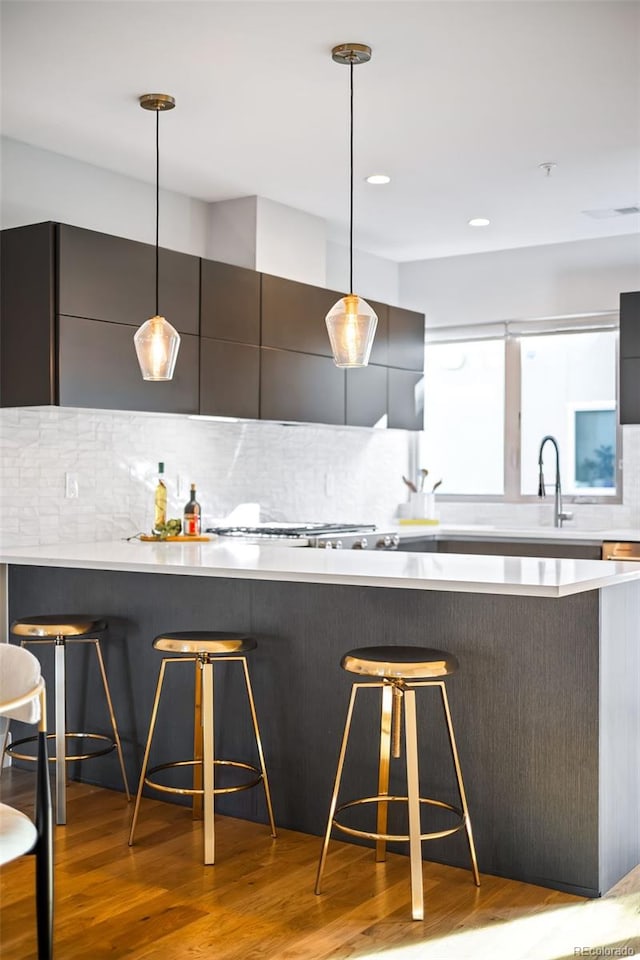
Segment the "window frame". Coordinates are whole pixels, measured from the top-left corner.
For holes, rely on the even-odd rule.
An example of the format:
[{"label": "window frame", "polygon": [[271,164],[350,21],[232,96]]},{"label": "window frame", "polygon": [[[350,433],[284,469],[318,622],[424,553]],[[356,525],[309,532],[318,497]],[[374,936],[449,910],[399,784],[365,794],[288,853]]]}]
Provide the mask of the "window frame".
[{"label": "window frame", "polygon": [[[436,344],[468,342],[474,340],[503,340],[505,351],[505,375],[503,437],[504,443],[504,477],[502,494],[440,494],[440,502],[525,503],[539,503],[537,494],[521,494],[521,414],[522,408],[521,353],[522,341],[531,337],[609,331],[615,331],[615,379],[616,435],[615,494],[604,495],[590,494],[563,494],[563,502],[573,504],[623,504],[623,477],[622,430],[619,413],[619,314],[607,312],[576,317],[546,318],[539,320],[500,323],[481,326],[471,326],[452,328],[434,328],[426,331],[425,349]],[[420,460],[420,442],[418,438],[414,453],[417,468]]]}]

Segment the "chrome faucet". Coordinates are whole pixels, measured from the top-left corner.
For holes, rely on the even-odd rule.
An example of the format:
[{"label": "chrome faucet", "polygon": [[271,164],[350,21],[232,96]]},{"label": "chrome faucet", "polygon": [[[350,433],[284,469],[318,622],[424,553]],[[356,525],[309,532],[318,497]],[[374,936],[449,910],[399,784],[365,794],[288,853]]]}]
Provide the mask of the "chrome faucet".
[{"label": "chrome faucet", "polygon": [[538,495],[541,499],[545,497],[545,484],[543,472],[543,451],[545,444],[549,441],[554,445],[556,457],[556,471],[554,505],[554,527],[562,527],[563,520],[573,520],[573,513],[562,511],[562,499],[560,473],[560,458],[557,440],[552,435],[545,435],[540,444],[538,461],[539,469],[539,482]]}]

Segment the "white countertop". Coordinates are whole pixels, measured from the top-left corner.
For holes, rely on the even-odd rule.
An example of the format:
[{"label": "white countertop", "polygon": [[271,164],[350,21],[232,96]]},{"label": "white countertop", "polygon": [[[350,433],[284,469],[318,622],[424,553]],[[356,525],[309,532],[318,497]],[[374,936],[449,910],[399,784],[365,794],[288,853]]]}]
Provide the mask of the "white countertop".
[{"label": "white countertop", "polygon": [[148,543],[122,541],[8,548],[0,554],[0,563],[147,573],[219,577],[495,594],[549,597],[556,598],[640,579],[640,563],[471,555],[362,551],[341,551],[240,544],[214,539],[211,543]]}]

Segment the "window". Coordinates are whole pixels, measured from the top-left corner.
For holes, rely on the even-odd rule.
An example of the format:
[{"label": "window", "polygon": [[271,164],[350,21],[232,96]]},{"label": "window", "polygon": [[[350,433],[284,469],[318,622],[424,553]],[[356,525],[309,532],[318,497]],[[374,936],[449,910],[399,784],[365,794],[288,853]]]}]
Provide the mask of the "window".
[{"label": "window", "polygon": [[[541,439],[550,433],[558,442],[563,493],[572,498],[614,498],[620,495],[620,431],[617,414],[617,324],[614,318],[596,318],[552,329],[549,322],[493,325],[489,328],[459,328],[455,331],[428,331],[425,386],[425,432],[419,462],[443,479],[441,494],[519,500],[538,495],[538,458]],[[555,479],[555,452],[550,444],[544,450],[544,471],[548,485]],[[487,339],[469,339],[479,335]]]},{"label": "window", "polygon": [[505,344],[503,340],[483,341],[437,344],[427,348],[425,368],[425,442],[423,459],[434,479],[443,479],[441,492],[456,494],[500,495],[504,493]]}]

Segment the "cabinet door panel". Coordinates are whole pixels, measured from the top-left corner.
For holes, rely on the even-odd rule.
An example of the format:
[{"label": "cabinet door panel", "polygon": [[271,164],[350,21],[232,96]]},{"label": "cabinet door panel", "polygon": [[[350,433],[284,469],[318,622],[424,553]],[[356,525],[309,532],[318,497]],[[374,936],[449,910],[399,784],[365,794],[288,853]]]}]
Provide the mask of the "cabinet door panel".
[{"label": "cabinet door panel", "polygon": [[202,338],[201,342],[200,363],[200,414],[257,419],[259,415],[259,381],[260,351],[258,346]]},{"label": "cabinet door panel", "polygon": [[328,357],[332,357],[325,321],[325,316],[342,295],[337,292],[264,274],[262,278],[262,345],[266,346],[315,354]]},{"label": "cabinet door panel", "polygon": [[333,424],[345,424],[345,372],[335,366],[331,359],[288,351],[262,348],[261,353],[261,418],[270,420],[297,421]]},{"label": "cabinet door panel", "polygon": [[388,318],[388,362],[390,366],[419,371],[424,370],[424,341],[425,319],[423,314],[396,307],[390,306]]},{"label": "cabinet door panel", "polygon": [[364,368],[346,370],[346,421],[348,425],[375,427],[387,413],[387,368],[371,365]]},{"label": "cabinet door panel", "polygon": [[399,428],[413,430],[422,430],[424,425],[424,389],[423,374],[414,372],[389,368],[388,373],[388,427],[393,428]]},{"label": "cabinet door panel", "polygon": [[370,357],[370,363],[380,365],[388,365],[388,317],[389,307],[385,304],[370,300],[366,300],[374,310],[378,318],[378,322],[375,336]]},{"label": "cabinet door panel", "polygon": [[198,337],[183,334],[173,380],[165,383],[146,382],[141,377],[133,342],[135,327],[74,317],[60,316],[59,321],[59,396],[61,405],[82,407],[184,413],[198,413],[198,365],[199,343]]},{"label": "cabinet door panel", "polygon": [[54,254],[54,224],[42,223],[2,231],[0,250],[1,254],[0,283],[1,310],[0,339],[0,381],[2,406],[46,405],[56,403],[55,363],[55,294],[53,282]]},{"label": "cabinet door panel", "polygon": [[255,271],[214,261],[201,260],[201,336],[210,338],[234,341],[256,345],[260,344],[260,274]]},{"label": "cabinet door panel", "polygon": [[620,358],[640,357],[640,292],[630,292],[620,294]]},{"label": "cabinet door panel", "polygon": [[622,358],[620,362],[620,424],[640,424],[640,358]]},{"label": "cabinet door panel", "polygon": [[[59,314],[139,325],[155,314],[155,250],[151,245],[65,225],[59,225]],[[179,332],[197,334],[199,330],[199,258],[161,248],[159,258],[159,311]]]}]

